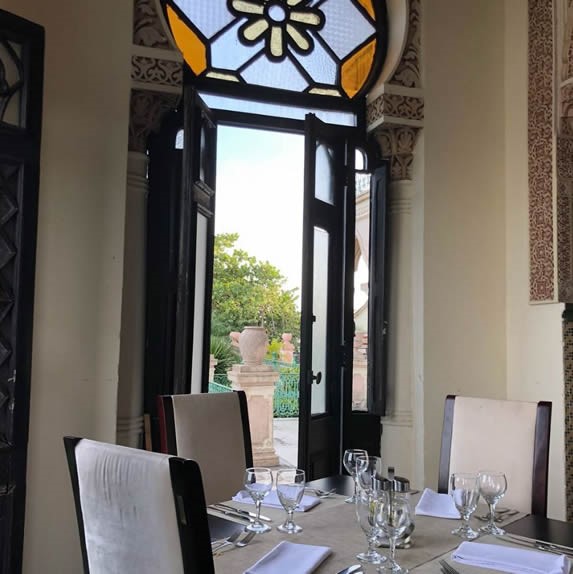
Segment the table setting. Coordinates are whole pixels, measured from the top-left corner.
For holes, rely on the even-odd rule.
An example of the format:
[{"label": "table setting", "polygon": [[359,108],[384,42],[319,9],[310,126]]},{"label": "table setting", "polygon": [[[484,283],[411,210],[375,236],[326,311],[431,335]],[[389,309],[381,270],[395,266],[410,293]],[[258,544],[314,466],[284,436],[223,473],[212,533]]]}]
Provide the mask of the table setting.
[{"label": "table setting", "polygon": [[396,476],[393,468],[383,469],[381,459],[363,452],[346,454],[344,460],[352,482],[344,482],[344,488],[330,486],[341,482],[305,482],[304,470],[296,469],[246,469],[243,489],[229,501],[208,507],[210,526],[212,520],[223,520],[234,525],[228,535],[221,527],[211,529],[216,572],[223,574],[312,574],[433,573],[453,574],[502,572],[530,574],[560,574],[569,572],[573,548],[508,532],[504,528],[526,516],[512,509],[497,508],[508,487],[505,475],[497,471],[484,471],[473,474],[452,474],[449,494],[440,494],[426,488],[422,493],[411,490],[407,479]]}]

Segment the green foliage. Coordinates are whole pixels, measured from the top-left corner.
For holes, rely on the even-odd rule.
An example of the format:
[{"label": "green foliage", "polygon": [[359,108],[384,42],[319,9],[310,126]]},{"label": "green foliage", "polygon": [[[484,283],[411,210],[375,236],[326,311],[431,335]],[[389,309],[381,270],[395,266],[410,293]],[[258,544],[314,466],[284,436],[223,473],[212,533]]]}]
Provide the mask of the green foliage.
[{"label": "green foliage", "polygon": [[232,331],[241,331],[246,325],[262,325],[266,327],[270,339],[280,339],[282,332],[289,332],[298,335],[300,328],[300,314],[296,307],[297,289],[284,289],[285,279],[277,268],[267,261],[261,261],[235,246],[239,234],[220,234],[215,237],[213,290],[212,303],[212,334],[225,337]]},{"label": "green foliage", "polygon": [[215,375],[221,375],[226,374],[233,364],[237,364],[241,362],[240,354],[232,347],[229,337],[216,336],[212,336],[210,340],[210,352],[218,362],[215,368]]},{"label": "green foliage", "polygon": [[282,340],[276,339],[278,338],[274,338],[270,340],[267,350],[266,358],[271,359],[278,360],[280,356],[280,352],[282,345]]}]

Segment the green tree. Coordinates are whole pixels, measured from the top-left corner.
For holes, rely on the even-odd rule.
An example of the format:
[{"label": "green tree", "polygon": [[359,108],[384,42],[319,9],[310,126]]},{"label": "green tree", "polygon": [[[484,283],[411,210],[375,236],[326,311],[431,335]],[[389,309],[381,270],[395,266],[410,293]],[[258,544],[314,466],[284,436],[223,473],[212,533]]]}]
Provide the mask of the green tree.
[{"label": "green tree", "polygon": [[285,289],[285,279],[277,268],[267,261],[262,261],[235,246],[239,236],[235,233],[226,233],[215,236],[212,311],[212,334],[218,336],[226,336],[232,331],[241,331],[245,325],[264,325],[270,338],[279,338],[283,332],[291,332],[298,338],[300,327],[300,314],[296,307],[297,289]]}]

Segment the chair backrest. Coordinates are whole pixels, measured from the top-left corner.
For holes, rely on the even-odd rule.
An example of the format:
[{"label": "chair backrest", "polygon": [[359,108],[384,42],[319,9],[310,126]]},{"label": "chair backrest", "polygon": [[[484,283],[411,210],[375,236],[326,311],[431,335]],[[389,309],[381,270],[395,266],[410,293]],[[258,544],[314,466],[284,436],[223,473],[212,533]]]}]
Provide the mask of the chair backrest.
[{"label": "chair backrest", "polygon": [[463,397],[448,395],[445,403],[438,485],[439,492],[448,492],[449,475],[455,472],[476,472],[480,470],[497,470],[506,473],[508,488],[502,505],[525,512],[545,516],[547,509],[548,474],[551,413],[551,402],[538,403]]},{"label": "chair backrest", "polygon": [[67,436],[64,440],[68,460],[77,515],[85,574],[155,574],[162,571],[171,574],[214,574],[207,517],[200,471],[196,462],[150,452]]},{"label": "chair backrest", "polygon": [[161,396],[159,410],[163,452],[195,460],[200,465],[205,487],[205,496],[207,504],[228,500],[242,488],[245,468],[253,466],[252,448],[246,397],[243,391],[226,393],[196,394]]}]

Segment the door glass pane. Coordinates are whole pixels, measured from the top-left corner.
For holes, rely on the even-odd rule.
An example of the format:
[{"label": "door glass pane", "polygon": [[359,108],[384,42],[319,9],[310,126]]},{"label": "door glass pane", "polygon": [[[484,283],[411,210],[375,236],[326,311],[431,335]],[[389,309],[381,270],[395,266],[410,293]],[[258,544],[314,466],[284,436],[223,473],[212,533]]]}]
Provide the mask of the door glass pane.
[{"label": "door glass pane", "polygon": [[355,332],[354,337],[352,383],[352,410],[357,411],[367,411],[367,374],[368,326],[368,300],[369,288],[368,279],[369,243],[369,233],[370,219],[369,215],[370,195],[370,174],[366,172],[357,172],[355,184],[356,188],[355,254],[354,265],[354,318]]},{"label": "door glass pane", "polygon": [[208,224],[208,219],[198,212],[197,218],[196,268],[195,273],[196,282],[195,289],[195,299],[194,303],[195,307],[193,331],[192,367],[191,380],[191,393],[197,393],[201,392],[201,381],[203,370],[203,342],[205,314],[204,312],[205,304],[205,282],[207,250]]},{"label": "door glass pane", "polygon": [[[312,370],[316,378],[312,385],[311,414],[321,414],[326,412],[327,373],[326,368],[327,335],[328,285],[329,232],[315,226],[314,231],[313,287],[313,311],[314,317],[312,337]],[[318,376],[322,379],[317,385]]]},{"label": "door glass pane", "polygon": [[315,197],[320,200],[332,205],[334,202],[334,185],[335,181],[334,174],[334,152],[331,147],[323,143],[319,143],[316,150],[316,163],[315,186]]},{"label": "door glass pane", "polygon": [[22,77],[22,45],[4,40],[0,42],[0,75],[3,81],[2,92],[0,95],[0,121],[7,124],[18,127],[25,127],[24,122],[25,120],[22,108],[22,103],[24,95],[23,90],[25,78]]}]

